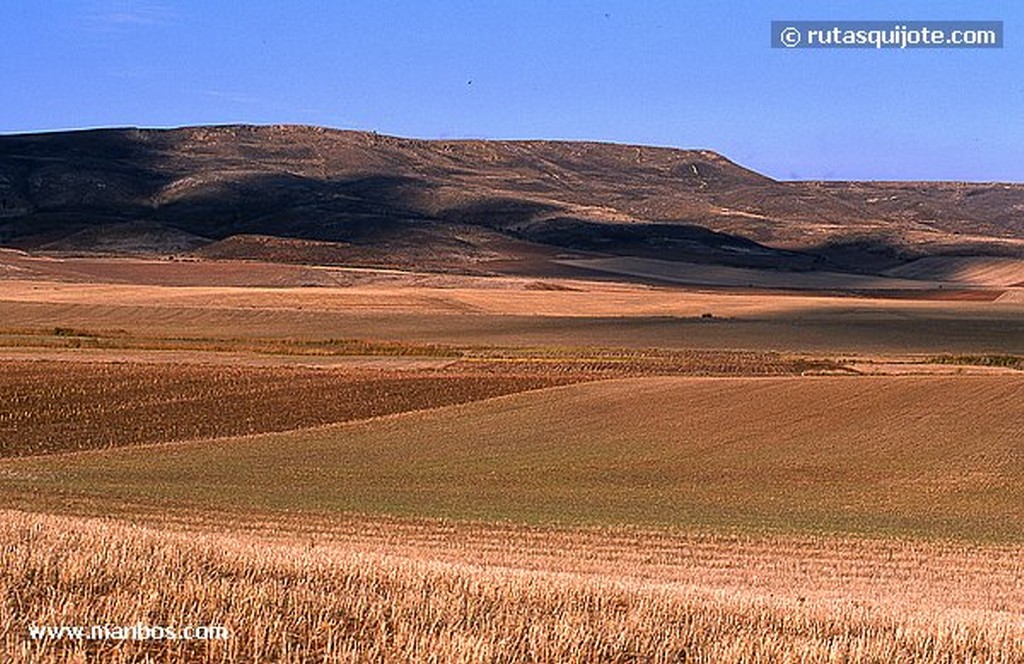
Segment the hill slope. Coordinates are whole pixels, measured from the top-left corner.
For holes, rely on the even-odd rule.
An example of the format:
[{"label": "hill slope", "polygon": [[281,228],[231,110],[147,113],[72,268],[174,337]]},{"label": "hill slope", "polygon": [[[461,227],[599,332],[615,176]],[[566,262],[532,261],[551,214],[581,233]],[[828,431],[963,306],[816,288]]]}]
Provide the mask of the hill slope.
[{"label": "hill slope", "polygon": [[206,245],[201,254],[212,257],[272,257],[266,237],[331,243],[281,246],[285,260],[302,260],[307,248],[320,261],[460,269],[492,261],[572,254],[577,256],[620,255],[744,266],[801,269],[823,267],[872,271],[896,265],[903,259],[942,253],[1022,256],[1024,185],[778,182],[743,168],[710,151],[581,142],[529,141],[428,141],[302,126],[217,126],[168,130],[112,129],[0,137],[0,244],[46,251],[159,251],[164,236],[168,254]]}]

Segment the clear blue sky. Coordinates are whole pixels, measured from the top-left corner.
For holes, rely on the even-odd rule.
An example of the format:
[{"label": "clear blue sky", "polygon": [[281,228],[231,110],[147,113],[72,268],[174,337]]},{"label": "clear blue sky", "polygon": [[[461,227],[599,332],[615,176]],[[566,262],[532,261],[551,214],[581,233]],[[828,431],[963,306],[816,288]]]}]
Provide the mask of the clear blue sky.
[{"label": "clear blue sky", "polygon": [[[852,1],[536,0],[407,1],[215,0],[8,0],[0,4],[0,133],[101,126],[174,126],[207,123],[305,123],[420,137],[587,139],[714,149],[745,165],[778,178],[1024,180],[1024,3],[926,0],[911,2]],[[1005,21],[1005,47],[1000,50],[833,51],[769,49],[769,26],[772,19],[964,19]]]}]

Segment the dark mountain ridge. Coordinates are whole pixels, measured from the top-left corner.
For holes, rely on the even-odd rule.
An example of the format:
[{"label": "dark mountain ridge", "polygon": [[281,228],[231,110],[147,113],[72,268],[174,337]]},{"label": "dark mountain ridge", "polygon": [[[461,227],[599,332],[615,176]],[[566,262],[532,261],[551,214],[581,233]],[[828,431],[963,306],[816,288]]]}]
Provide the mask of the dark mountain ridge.
[{"label": "dark mountain ridge", "polygon": [[168,253],[195,252],[207,256],[274,259],[284,240],[294,240],[282,260],[389,265],[430,269],[479,269],[491,262],[561,254],[620,255],[787,269],[829,268],[871,272],[921,255],[952,254],[1024,256],[1024,184],[780,182],[748,170],[711,151],[586,142],[539,141],[421,140],[304,126],[247,126],[237,125],[160,130],[127,128],[0,136],[0,244],[39,252]]}]

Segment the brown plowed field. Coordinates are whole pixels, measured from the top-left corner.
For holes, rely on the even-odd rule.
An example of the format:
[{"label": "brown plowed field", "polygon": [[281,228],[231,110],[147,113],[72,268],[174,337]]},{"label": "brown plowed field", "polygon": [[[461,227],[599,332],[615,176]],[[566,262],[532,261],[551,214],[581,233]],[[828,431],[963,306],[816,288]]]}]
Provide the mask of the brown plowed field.
[{"label": "brown plowed field", "polygon": [[470,401],[557,384],[566,381],[555,376],[483,375],[325,370],[303,368],[207,366],[195,364],[134,364],[33,361],[0,363],[0,456],[19,456],[287,430]]}]

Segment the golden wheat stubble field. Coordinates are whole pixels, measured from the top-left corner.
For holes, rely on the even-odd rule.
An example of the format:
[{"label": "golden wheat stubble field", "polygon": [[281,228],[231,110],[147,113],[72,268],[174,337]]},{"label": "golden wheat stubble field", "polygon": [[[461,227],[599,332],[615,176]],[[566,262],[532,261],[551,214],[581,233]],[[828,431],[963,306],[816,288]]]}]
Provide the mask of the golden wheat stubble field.
[{"label": "golden wheat stubble field", "polygon": [[[881,320],[878,335],[863,343],[862,331],[836,342],[865,351],[902,350],[884,326],[892,318],[947,320],[956,351],[1014,352],[1014,340],[1003,331],[976,333],[970,314],[1015,321],[1014,310],[977,304],[808,301],[653,292],[603,286],[574,301],[570,292],[396,290],[389,295],[352,292],[146,290],[132,303],[130,287],[107,284],[105,292],[80,291],[87,302],[58,302],[53,287],[12,299],[18,352],[34,352],[33,343],[60,341],[61,358],[6,364],[6,458],[0,459],[3,552],[1,648],[12,661],[138,661],[144,658],[207,661],[1013,661],[1024,660],[1024,573],[1021,553],[1023,380],[1018,372],[986,376],[800,376],[799,366],[777,361],[775,377],[693,378],[731,357],[748,370],[764,366],[764,354],[644,361],[630,373],[605,370],[612,359],[592,347],[610,328],[595,321],[638,293],[643,329],[658,310],[687,319],[713,303],[740,319],[767,305],[794,325],[820,308],[828,320]],[[443,318],[444,336],[420,343],[464,340],[505,323],[534,331],[552,317],[557,348],[524,345],[479,359],[434,346],[359,345],[357,352],[445,360],[432,368],[316,369],[277,361],[324,349],[292,346],[287,324],[307,316],[345,330],[349,318],[379,324],[351,307],[360,296],[375,313],[387,307],[404,321],[428,310]],[[233,636],[224,642],[30,640],[28,626],[92,624],[227,625]],[[179,325],[186,362],[158,362],[152,338],[129,351],[149,315],[149,329]],[[64,340],[111,339],[100,363],[76,363]],[[269,368],[203,360],[233,343],[232,353],[274,361]],[[49,401],[37,388],[45,375],[65,384]],[[73,434],[74,445],[54,444],[46,423]],[[34,456],[18,449],[19,431],[36,434]],[[183,427],[125,426],[140,419],[159,424],[165,415]],[[261,321],[256,328],[225,328],[224,318]],[[379,407],[340,407],[358,393]],[[11,393],[42,401],[13,409]],[[146,361],[113,364],[120,351]],[[107,334],[74,334],[84,322]],[[560,374],[538,383],[538,365]],[[76,379],[105,390],[69,389]],[[375,339],[401,338],[377,325]],[[16,390],[15,374],[34,389]],[[68,454],[62,449],[115,446]],[[265,399],[274,409],[248,410]]]},{"label": "golden wheat stubble field", "polygon": [[[670,535],[627,529],[561,531],[432,522],[358,521],[345,532],[311,534],[301,521],[299,533],[226,532],[223,525],[206,530],[139,527],[120,520],[94,520],[4,511],[0,515],[3,565],[0,646],[10,661],[278,661],[414,661],[665,662],[682,661],[1015,662],[1022,656],[1020,549],[915,543],[897,539],[791,538],[719,534]],[[23,635],[30,621],[46,624],[222,624],[232,631],[225,641],[27,641]]]}]

